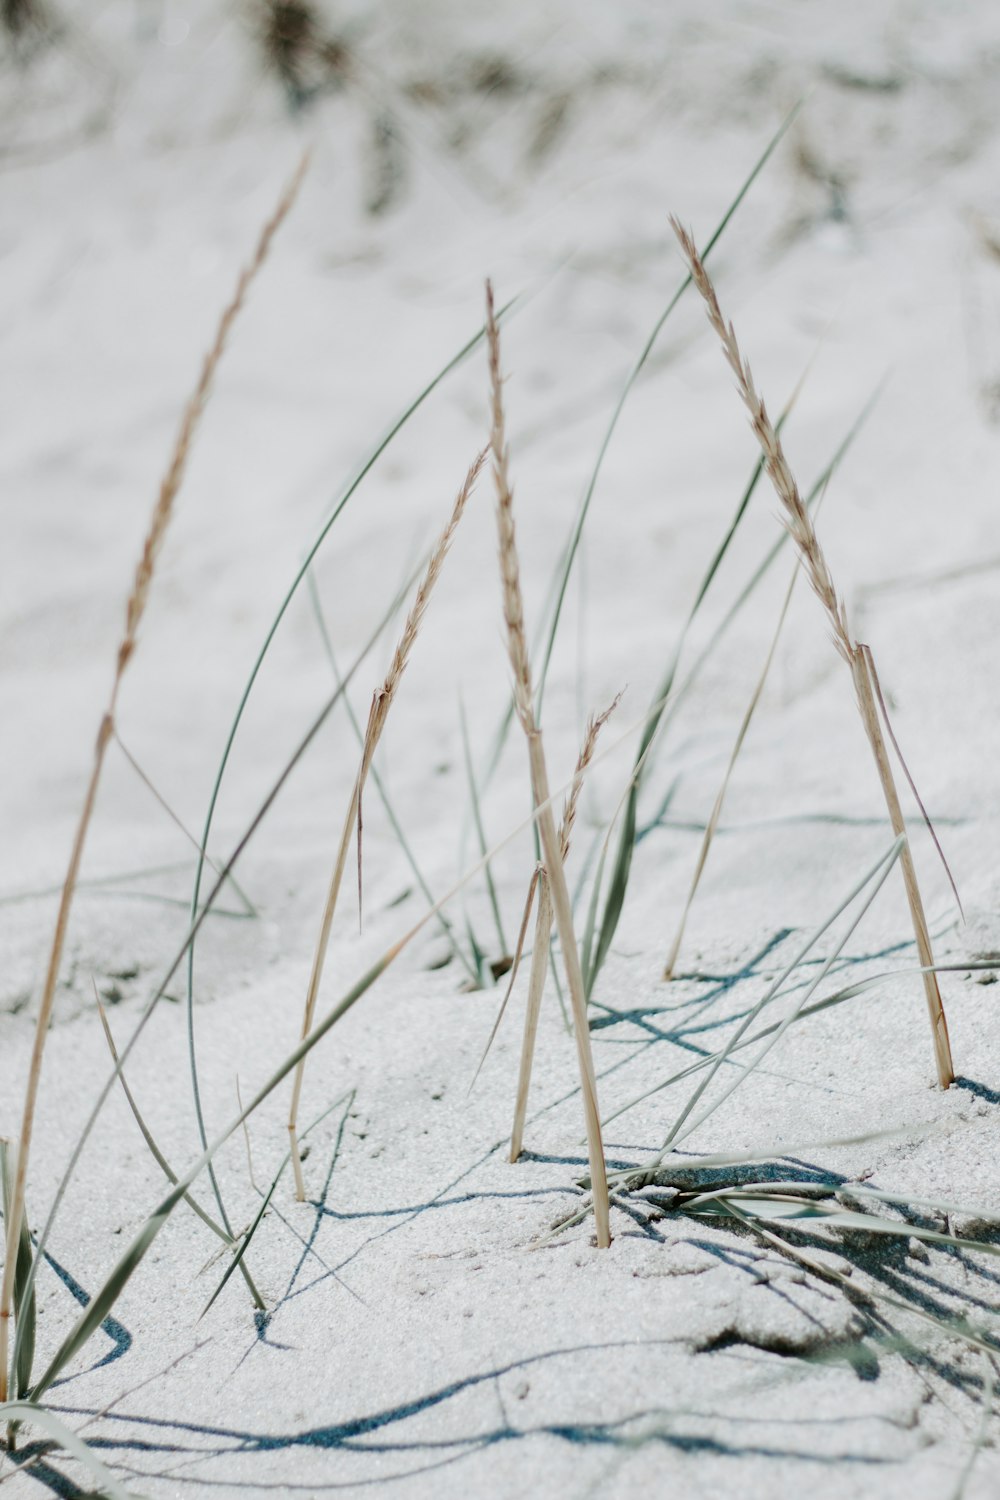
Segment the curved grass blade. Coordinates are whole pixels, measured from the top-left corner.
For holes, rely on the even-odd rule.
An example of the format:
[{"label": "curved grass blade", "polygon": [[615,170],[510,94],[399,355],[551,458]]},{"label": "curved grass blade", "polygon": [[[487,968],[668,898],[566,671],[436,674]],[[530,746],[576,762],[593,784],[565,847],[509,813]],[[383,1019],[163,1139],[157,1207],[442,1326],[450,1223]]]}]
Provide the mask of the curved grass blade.
[{"label": "curved grass blade", "polygon": [[862,1231],[889,1237],[915,1238],[927,1243],[1000,1257],[1000,1245],[932,1230],[905,1220],[892,1220],[878,1215],[851,1210],[809,1197],[787,1193],[771,1195],[761,1190],[766,1185],[760,1184],[754,1194],[734,1187],[703,1194],[684,1205],[683,1212],[716,1216],[730,1214],[734,1200],[747,1218],[768,1221],[793,1222],[795,1227],[811,1221],[830,1229]]},{"label": "curved grass blade", "polygon": [[[238,730],[258,676],[286,612],[330,531],[348,503],[377,462],[410,419],[437,388],[480,344],[485,336],[485,324],[437,373],[408,405],[364,460],[346,487],[309,547],[266,633],[240,697],[213,783],[201,839],[201,850],[207,849],[222,784]],[[203,1147],[208,1143],[199,1081],[194,1023],[194,971],[195,945],[193,941],[188,950],[186,1003],[189,1063],[198,1134]],[[198,914],[205,859],[201,852],[197,862],[189,915],[193,924]],[[210,1167],[209,1175],[223,1224],[232,1232],[214,1173]],[[518,301],[516,297],[509,300],[497,314],[501,320]]]},{"label": "curved grass blade", "polygon": [[[177,1175],[159,1148],[140,1111],[123,1072],[119,1069],[118,1076],[124,1095],[141,1134],[151,1154],[163,1173],[172,1184],[176,1185]],[[235,1241],[201,1206],[190,1194],[185,1194],[185,1201],[200,1220],[227,1246],[235,1246]],[[113,1062],[118,1065],[118,1055],[105,1010],[98,996],[95,982],[94,987],[99,1016]],[[241,1270],[256,1307],[262,1312],[265,1308],[265,1304],[247,1268],[241,1265]]]},{"label": "curved grass blade", "polygon": [[135,1500],[134,1496],[123,1487],[96,1455],[88,1444],[46,1408],[33,1401],[19,1400],[0,1404],[0,1418],[15,1424],[29,1423],[45,1432],[49,1437],[93,1474],[108,1500]]},{"label": "curved grass blade", "polygon": [[[174,825],[199,855],[203,855],[213,874],[218,875],[218,865],[199,845],[196,839],[123,741],[116,724],[112,730],[112,736],[120,751],[136,775]],[[229,883],[244,909],[244,915],[255,920],[259,915],[258,911],[237,881],[231,878]]]}]

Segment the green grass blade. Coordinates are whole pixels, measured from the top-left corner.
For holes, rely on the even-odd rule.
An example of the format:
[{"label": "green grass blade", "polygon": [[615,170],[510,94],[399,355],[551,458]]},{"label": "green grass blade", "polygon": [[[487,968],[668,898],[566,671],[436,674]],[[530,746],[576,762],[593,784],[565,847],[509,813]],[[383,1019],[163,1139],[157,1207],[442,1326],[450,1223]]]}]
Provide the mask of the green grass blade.
[{"label": "green grass blade", "polygon": [[[145,1120],[131,1091],[123,1071],[119,1071],[118,1078],[127,1103],[142,1137],[155,1161],[170,1183],[177,1184],[177,1175],[160,1149]],[[233,1238],[206,1212],[192,1195],[186,1194],[184,1200],[205,1226],[228,1246],[236,1244]],[[97,1001],[99,1015],[113,1061],[117,1066],[118,1060],[117,1051],[104,1008],[97,995],[95,982],[95,997]],[[241,1265],[245,1281],[258,1310],[264,1310],[265,1304],[247,1268]]]},{"label": "green grass blade", "polygon": [[124,1488],[99,1459],[87,1443],[62,1422],[50,1411],[32,1401],[13,1401],[0,1405],[0,1419],[16,1424],[27,1423],[42,1430],[57,1444],[91,1472],[108,1500],[135,1500],[134,1496]]},{"label": "green grass blade", "polygon": [[[26,1217],[22,1216],[18,1244],[14,1288],[14,1307],[15,1325],[19,1333],[23,1327],[24,1331],[14,1348],[11,1388],[19,1397],[29,1388],[34,1355],[36,1326],[36,1303],[31,1276],[32,1248]],[[13,1190],[14,1170],[14,1154],[10,1141],[0,1138],[0,1170],[5,1224],[9,1211],[9,1205]]]},{"label": "green grass blade", "polygon": [[509,953],[503,927],[498,898],[492,874],[480,800],[472,758],[464,700],[459,695],[459,714],[464,760],[469,789],[474,822],[480,854],[485,861],[484,873],[499,946],[499,957],[504,959]]},{"label": "green grass blade", "polygon": [[[309,547],[268,629],[241,694],[214,780],[200,843],[201,852],[208,848],[219,795],[237,733],[261,668],[284,617],[311,565],[336,521],[371,470],[404,426],[436,389],[482,342],[486,332],[483,326],[438,372],[409,404],[362,463],[344,490]],[[204,1148],[207,1140],[198,1074],[197,1053],[194,1029],[194,969],[195,945],[192,941],[187,956],[187,1024],[189,1063],[198,1134]],[[198,914],[205,860],[204,853],[199,852],[191,901],[191,923]],[[223,1224],[232,1232],[213,1171],[209,1175]],[[498,315],[501,320],[516,302],[516,297],[506,303]]]},{"label": "green grass blade", "polygon": [[[603,463],[626,402],[667,321],[692,281],[687,274],[657,319],[626,380],[604,435],[562,560],[554,613],[538,676],[536,713],[540,717],[546,679],[552,656],[567,587]],[[728,207],[702,252],[703,259],[709,256],[752,186],[795,119],[801,107],[799,102],[789,113],[769,142]]]}]

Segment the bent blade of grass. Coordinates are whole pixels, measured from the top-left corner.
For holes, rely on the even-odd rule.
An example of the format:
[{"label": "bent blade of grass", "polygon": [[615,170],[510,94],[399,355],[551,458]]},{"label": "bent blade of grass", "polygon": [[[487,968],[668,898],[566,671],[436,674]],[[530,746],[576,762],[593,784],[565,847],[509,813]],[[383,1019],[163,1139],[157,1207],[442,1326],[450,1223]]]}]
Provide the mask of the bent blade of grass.
[{"label": "bent blade of grass", "polygon": [[31,1400],[19,1400],[0,1404],[0,1418],[14,1424],[27,1423],[42,1430],[50,1438],[88,1470],[94,1477],[109,1500],[135,1500],[135,1496],[122,1485],[96,1455],[91,1447],[48,1409]]},{"label": "bent blade of grass", "polygon": [[902,1220],[892,1220],[882,1216],[838,1207],[804,1196],[785,1194],[772,1201],[770,1194],[758,1191],[756,1195],[723,1188],[717,1192],[701,1195],[693,1202],[684,1205],[684,1212],[727,1214],[734,1200],[748,1217],[761,1220],[792,1221],[796,1228],[811,1221],[819,1228],[862,1231],[889,1237],[915,1238],[926,1243],[956,1249],[971,1250],[993,1256],[1000,1256],[1000,1245],[933,1230]]},{"label": "bent blade of grass", "polygon": [[[346,486],[310,545],[267,630],[239,699],[214,779],[201,838],[202,850],[208,847],[221,789],[237,734],[258,676],[286,613],[329,533],[350,500],[398,434],[443,381],[479,346],[485,335],[484,325],[441,368],[408,405],[363,461]],[[192,943],[188,957],[186,980],[186,1006],[189,1067],[198,1135],[203,1147],[208,1143],[199,1079],[194,1023],[194,969],[195,947]],[[198,913],[205,860],[199,854],[191,896],[190,917],[192,924]],[[229,1225],[214,1172],[210,1168],[209,1176],[223,1223]],[[502,320],[519,300],[515,296],[498,311],[497,317]]]},{"label": "bent blade of grass", "polygon": [[102,1324],[175,1208],[182,1201],[201,1172],[230,1138],[314,1047],[386,970],[410,937],[412,932],[385,953],[346,994],[340,1002],[286,1058],[282,1064],[258,1090],[248,1103],[213,1140],[149,1216],[58,1348],[31,1392],[31,1400],[37,1401]]},{"label": "bent blade of grass", "polygon": [[[171,821],[197,853],[204,858],[213,874],[219,875],[218,865],[199,844],[196,838],[170,804],[123,741],[116,725],[113,730],[113,737],[120,751],[136,775]],[[237,881],[231,878],[229,884],[243,906],[247,916],[256,919],[259,915],[258,911]]]},{"label": "bent blade of grass", "polygon": [[[765,1180],[754,1183],[727,1184],[716,1189],[709,1189],[684,1203],[685,1209],[697,1207],[699,1203],[720,1198],[758,1198],[765,1202],[773,1198],[804,1203],[808,1200],[808,1190],[822,1187],[829,1197],[840,1192],[859,1199],[869,1198],[877,1202],[905,1208],[927,1209],[942,1215],[958,1214],[993,1222],[1000,1222],[1000,1206],[973,1208],[937,1198],[930,1198],[872,1188],[867,1183],[838,1180],[831,1175],[829,1183],[818,1183],[815,1179],[779,1181]],[[970,1237],[935,1231],[936,1237],[954,1245],[981,1245],[988,1253],[1000,1254],[1000,1247]],[[886,1220],[896,1231],[917,1234],[917,1227],[912,1227],[905,1221]],[[856,1217],[869,1221],[869,1216],[852,1210]],[[842,1212],[840,1208],[827,1207],[826,1213]]]},{"label": "bent blade of grass", "polygon": [[[119,1070],[118,1076],[125,1098],[148,1149],[163,1173],[171,1184],[176,1185],[178,1180],[177,1175],[160,1149],[140,1111],[123,1072]],[[228,1247],[235,1247],[237,1241],[206,1212],[192,1195],[185,1193],[185,1201],[200,1220]],[[98,997],[95,983],[95,997],[103,1030],[114,1064],[118,1065],[118,1055],[105,1010]],[[264,1311],[265,1304],[247,1268],[241,1267],[249,1291],[258,1310]]]},{"label": "bent blade of grass", "polygon": [[198,381],[185,407],[149,523],[126,605],[124,631],[119,644],[109,698],[98,731],[90,776],[75,834],[59,905],[37,1017],[18,1140],[16,1171],[7,1223],[6,1252],[0,1298],[0,1403],[8,1395],[8,1351],[14,1272],[41,1069],[75,889],[109,743],[113,735],[119,692],[127,668],[135,652],[157,561],[187,468],[192,444],[212,391],[216,372],[251,285],[269,253],[272,240],[294,204],[309,158],[306,152],[260,232],[250,261],[240,272],[233,295],[222,312],[213,342],[203,359]]},{"label": "bent blade of grass", "polygon": [[996,1343],[990,1341],[989,1330],[981,1332],[973,1328],[963,1316],[948,1319],[940,1317],[914,1302],[907,1302],[883,1291],[874,1285],[867,1285],[861,1293],[853,1286],[849,1277],[835,1268],[818,1261],[805,1251],[768,1228],[750,1215],[745,1215],[735,1204],[731,1206],[731,1214],[747,1228],[791,1259],[804,1265],[822,1279],[839,1286],[851,1301],[865,1300],[891,1307],[896,1311],[911,1315],[930,1325],[947,1336],[959,1339],[990,1356],[995,1356],[998,1351]]}]

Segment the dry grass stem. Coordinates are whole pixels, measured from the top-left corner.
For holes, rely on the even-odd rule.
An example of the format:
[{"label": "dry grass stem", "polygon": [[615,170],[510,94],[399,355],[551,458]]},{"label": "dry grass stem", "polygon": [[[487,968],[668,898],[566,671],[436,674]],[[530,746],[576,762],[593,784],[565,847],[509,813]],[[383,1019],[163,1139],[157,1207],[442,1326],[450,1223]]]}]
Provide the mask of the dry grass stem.
[{"label": "dry grass stem", "polygon": [[559,835],[560,852],[564,863],[568,857],[578,804],[585,774],[595,753],[598,738],[602,729],[620,704],[624,689],[615,696],[609,706],[599,714],[590,716],[575,768],[570,790],[565,801]]},{"label": "dry grass stem", "polygon": [[[539,905],[537,914],[516,1097],[510,1148],[510,1162],[516,1162],[521,1154],[538,1024],[547,969],[553,919],[552,899],[546,869],[542,867],[539,873]],[[564,865],[568,857],[579,797],[585,773],[593,757],[600,731],[617,707],[622,697],[620,692],[602,713],[590,717],[564,806],[559,836],[560,863]]]},{"label": "dry grass stem", "polygon": [[491,285],[486,283],[486,311],[491,402],[491,447],[497,498],[497,516],[503,607],[516,710],[527,740],[532,787],[547,878],[571,1002],[586,1127],[598,1245],[610,1245],[609,1202],[595,1075],[590,1043],[583,978],[573,924],[571,903],[560,852],[560,844],[550,803],[548,777],[541,732],[534,718],[531,673],[525,630],[502,395],[499,339]]},{"label": "dry grass stem", "polygon": [[305,155],[259,236],[252,260],[239,276],[234,295],[222,314],[214,341],[204,359],[198,383],[186,407],[141,552],[127,606],[124,633],[118,649],[110,698],[99,728],[91,774],[75,835],[63,888],[38,1012],[23,1109],[11,1206],[6,1226],[6,1251],[0,1303],[0,1401],[7,1400],[9,1345],[16,1249],[23,1215],[27,1172],[44,1047],[50,1022],[70,913],[86,837],[95,804],[107,747],[112,737],[119,689],[125,671],[134,653],[155,567],[187,464],[193,437],[210,393],[212,382],[233,324],[244,303],[250,285],[265,259],[274,236],[293,204],[309,159]]},{"label": "dry grass stem", "polygon": [[[862,720],[876,765],[894,832],[905,837],[906,829],[877,710],[866,649],[852,639],[843,602],[838,596],[812,521],[787,462],[780,439],[755,388],[749,364],[741,354],[733,325],[724,319],[713,284],[690,234],[672,217],[671,223],[735,379],[763,455],[764,466],[782,505],[782,519],[795,544],[804,570],[828,617],[835,646],[851,670]],[[938,1079],[943,1089],[955,1081],[947,1025],[936,976],[930,969],[934,961],[916,874],[907,840],[901,853],[901,865],[920,963],[925,968],[924,987],[932,1031]]]},{"label": "dry grass stem", "polygon": [[748,412],[753,430],[761,449],[765,469],[775,489],[783,509],[782,520],[794,543],[808,579],[826,611],[838,652],[850,663],[854,651],[847,623],[843,601],[838,597],[808,509],[803,500],[784,453],[782,442],[755,387],[749,363],[743,359],[732,323],[725,323],[714,286],[692,238],[675,217],[670,221],[696,286],[705,303],[709,319],[720,340],[726,359],[736,379],[738,391]]},{"label": "dry grass stem", "polygon": [[[488,451],[484,449],[472,463],[455,500],[450,518],[433,551],[409,612],[384,681],[373,696],[362,749],[361,761],[346,814],[330,880],[306,996],[301,1036],[305,1038],[311,1030],[336,908],[350,847],[356,823],[359,831],[359,891],[361,875],[360,825],[363,789],[391,707],[417,638],[429,602]],[[298,1141],[297,1123],[304,1073],[304,1057],[295,1069],[288,1125],[296,1199],[305,1202],[305,1187]]]}]

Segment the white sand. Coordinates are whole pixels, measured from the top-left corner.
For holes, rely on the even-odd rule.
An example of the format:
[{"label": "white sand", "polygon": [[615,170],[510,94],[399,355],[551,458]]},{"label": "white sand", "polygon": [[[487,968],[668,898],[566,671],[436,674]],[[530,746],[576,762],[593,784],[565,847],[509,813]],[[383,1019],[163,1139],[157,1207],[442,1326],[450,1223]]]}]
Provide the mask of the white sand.
[{"label": "white sand", "polygon": [[[351,83],[294,119],[230,7],[61,4],[68,28],[23,74],[3,64],[2,441],[0,1132],[15,1135],[46,949],[137,552],[184,399],[232,282],[304,141],[316,149],[303,195],[252,295],[208,410],[120,705],[120,736],[185,825],[198,831],[242,686],[285,591],[345,479],[414,394],[480,325],[483,277],[532,296],[504,330],[510,434],[529,625],[538,621],[548,583],[627,371],[681,274],[665,217],[675,210],[705,238],[788,106],[810,89],[803,112],[713,258],[721,296],[775,412],[818,352],[786,437],[793,467],[810,485],[887,369],[882,398],[830,489],[819,525],[858,634],[874,644],[901,744],[948,852],[970,921],[962,927],[926,834],[913,832],[940,961],[1000,952],[996,536],[1000,359],[1000,12],[985,4],[628,4],[354,6],[345,34],[357,60]],[[525,980],[473,1093],[467,1092],[501,992],[467,993],[432,923],[310,1058],[303,1116],[343,1099],[312,1136],[304,1206],[283,1179],[247,1258],[271,1311],[258,1321],[238,1275],[199,1322],[222,1270],[210,1232],[179,1208],[102,1329],[48,1400],[136,1495],[623,1495],[949,1498],[980,1434],[984,1357],[915,1314],[995,1326],[996,1262],[849,1236],[826,1252],[855,1285],[895,1297],[875,1317],[747,1232],[674,1214],[614,1208],[612,1249],[596,1251],[587,1222],[538,1247],[576,1198],[585,1160],[573,1048],[547,991],[525,1161],[505,1163]],[[666,818],[638,846],[624,915],[595,996],[593,1041],[606,1115],[714,1047],[891,839],[848,682],[810,591],[801,586],[733,784],[673,986],[659,979],[715,790],[773,629],[792,561],[784,555],[715,653],[668,731],[640,804],[645,825],[674,786]],[[629,684],[585,793],[570,877],[617,806],[643,715],[756,456],[739,404],[700,309],[686,298],[629,401],[599,481],[545,701],[552,782],[568,778],[586,714]],[[989,1235],[1000,1218],[996,1138],[1000,991],[979,971],[942,977],[960,1084],[938,1092],[920,982],[904,975],[796,1027],[684,1147],[694,1152],[768,1151],[890,1191],[982,1208],[951,1227]],[[185,934],[192,851],[119,753],[112,752],[88,846],[48,1048],[29,1182],[29,1219],[38,1228],[109,1063],[92,998],[96,981],[122,1043]],[[338,708],[239,864],[258,919],[209,918],[197,949],[194,1017],[206,1120],[218,1130],[295,1044],[319,911],[358,749]],[[463,693],[477,763],[483,763],[507,694],[489,484],[473,502],[392,713],[378,762],[428,882],[441,895],[473,860],[456,694]],[[320,551],[315,579],[339,662],[349,664],[444,517],[485,428],[485,361],[480,351],[435,394],[371,473]],[[41,1277],[38,1370],[161,1195],[164,1181],[115,1093],[71,1184]],[[331,673],[305,589],[276,637],[237,738],[209,842],[225,858],[330,690]],[[345,889],[320,1005],[321,1013],[425,910],[373,787],[365,800],[365,925]],[[182,1003],[163,1002],[127,1071],[152,1132],[178,1170],[198,1155]],[[893,875],[821,991],[915,962],[899,879]],[[774,498],[762,485],[685,648],[691,663],[777,533]],[[93,1478],[33,1430],[0,1469],[3,1493],[83,1495]],[[609,1162],[638,1163],[661,1144],[691,1084],[655,1095],[607,1127]],[[516,827],[529,804],[524,745],[513,735],[484,805],[492,839]],[[522,831],[494,862],[508,942],[516,931],[534,854]],[[287,1085],[250,1122],[255,1178],[268,1183],[286,1148]],[[217,1158],[218,1180],[237,1229],[260,1207],[238,1135]],[[1000,1483],[991,1421],[963,1493],[993,1497]],[[393,644],[390,631],[361,670],[350,696],[361,718]],[[481,880],[467,910],[490,959],[499,949]],[[850,1148],[825,1142],[899,1127],[898,1134]]]}]

